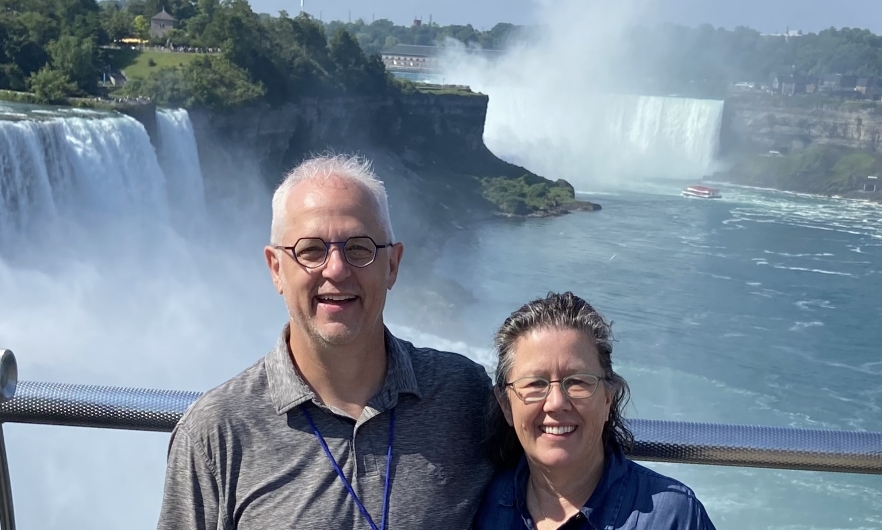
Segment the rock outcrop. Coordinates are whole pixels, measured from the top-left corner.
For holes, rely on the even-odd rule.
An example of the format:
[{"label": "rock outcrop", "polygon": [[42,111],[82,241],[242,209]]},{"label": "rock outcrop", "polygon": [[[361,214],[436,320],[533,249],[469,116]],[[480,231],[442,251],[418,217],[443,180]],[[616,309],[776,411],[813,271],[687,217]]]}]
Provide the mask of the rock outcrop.
[{"label": "rock outcrop", "polygon": [[499,159],[486,148],[483,139],[488,97],[480,94],[463,95],[415,93],[396,97],[347,97],[305,100],[276,107],[237,108],[224,113],[195,110],[190,112],[196,135],[203,171],[208,181],[256,178],[273,188],[288,170],[310,154],[330,151],[362,154],[373,160],[378,175],[389,183],[389,193],[400,196],[399,208],[410,209],[415,204],[426,203],[425,212],[440,208],[439,214],[459,217],[458,223],[491,215],[496,208],[481,195],[480,179],[484,177],[520,177],[530,171]]},{"label": "rock outcrop", "polygon": [[831,99],[827,103],[817,98],[749,97],[736,97],[726,98],[721,133],[721,156],[726,157],[746,153],[765,152],[772,150],[784,152],[801,149],[816,144],[829,144],[857,149],[882,151],[882,104],[869,102],[859,102]]}]

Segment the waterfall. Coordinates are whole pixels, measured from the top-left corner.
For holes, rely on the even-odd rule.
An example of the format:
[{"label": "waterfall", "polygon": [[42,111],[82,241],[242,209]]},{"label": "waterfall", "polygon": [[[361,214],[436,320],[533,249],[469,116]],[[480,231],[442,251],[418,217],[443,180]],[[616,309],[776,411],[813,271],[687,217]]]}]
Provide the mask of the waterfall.
[{"label": "waterfall", "polygon": [[[262,239],[244,248],[238,233],[222,232],[208,220],[193,128],[185,110],[158,110],[153,143],[142,123],[117,113],[5,104],[0,105],[0,348],[11,347],[18,356],[23,379],[121,386],[153,386],[169,388],[209,388],[217,373],[234,373],[241,362],[235,357],[256,343],[253,333],[217,333],[218,327],[259,329],[273,317],[261,311],[263,294],[273,302],[277,298],[264,290],[266,269],[260,254]],[[166,441],[137,432],[34,427],[6,430],[6,445],[18,469],[13,470],[16,515],[21,528],[154,528],[161,493]],[[231,220],[239,232],[255,218]],[[269,222],[261,217],[260,234],[266,238]]]},{"label": "waterfall", "polygon": [[161,111],[157,115],[161,148],[158,156],[143,125],[133,118],[117,114],[99,114],[92,117],[65,117],[46,112],[28,114],[40,118],[16,121],[0,120],[0,256],[18,248],[35,248],[35,241],[62,243],[76,230],[85,232],[128,224],[179,228],[192,225],[192,220],[205,220],[205,204],[202,179],[193,131],[187,112],[183,110]]},{"label": "waterfall", "polygon": [[183,230],[194,228],[206,219],[206,209],[203,177],[198,156],[197,146],[192,124],[187,111],[182,109],[160,109],[157,113],[157,124],[160,138],[159,161],[165,176],[169,203],[174,216],[174,225]]},{"label": "waterfall", "polygon": [[498,155],[525,166],[549,178],[567,178],[576,185],[598,182],[614,182],[626,179],[673,178],[696,178],[711,171],[718,151],[723,109],[723,101],[672,97],[602,94],[563,90],[548,102],[540,92],[516,87],[488,87],[489,103],[485,131],[485,143]]}]

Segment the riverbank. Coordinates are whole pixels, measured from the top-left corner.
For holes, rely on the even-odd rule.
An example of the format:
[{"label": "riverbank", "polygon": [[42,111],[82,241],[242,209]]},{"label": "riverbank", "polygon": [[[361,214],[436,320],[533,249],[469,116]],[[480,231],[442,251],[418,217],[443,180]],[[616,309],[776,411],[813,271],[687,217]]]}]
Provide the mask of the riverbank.
[{"label": "riverbank", "polygon": [[882,176],[882,153],[872,150],[851,148],[839,145],[819,144],[785,154],[774,152],[760,155],[750,154],[736,158],[728,170],[712,174],[712,179],[735,184],[832,197],[836,196],[875,201],[882,201],[882,184],[877,177]]}]

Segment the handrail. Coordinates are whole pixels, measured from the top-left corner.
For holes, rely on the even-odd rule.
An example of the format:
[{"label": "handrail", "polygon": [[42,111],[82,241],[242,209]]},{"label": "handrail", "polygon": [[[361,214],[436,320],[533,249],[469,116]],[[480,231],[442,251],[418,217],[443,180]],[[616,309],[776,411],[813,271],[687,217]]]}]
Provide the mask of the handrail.
[{"label": "handrail", "polygon": [[[869,474],[882,474],[882,432],[851,431],[634,419],[628,422],[637,440],[631,457],[640,460],[712,465],[775,468]],[[21,381],[13,399],[0,404],[0,422],[170,432],[187,408],[201,393],[193,392]]]},{"label": "handrail", "polygon": [[[728,466],[772,468],[870,474],[882,474],[882,432],[832,430],[633,419],[627,421],[635,437],[635,446],[630,456],[636,460]],[[191,404],[203,394],[199,392],[18,381],[15,357],[10,350],[0,350],[0,530],[15,530],[12,495],[5,444],[2,427],[4,422],[149,431],[170,432]]]},{"label": "handrail", "polygon": [[[0,420],[0,530],[15,530],[13,499],[5,441],[2,424]],[[12,351],[0,348],[0,404],[12,399],[16,393],[18,372],[15,357]]]}]

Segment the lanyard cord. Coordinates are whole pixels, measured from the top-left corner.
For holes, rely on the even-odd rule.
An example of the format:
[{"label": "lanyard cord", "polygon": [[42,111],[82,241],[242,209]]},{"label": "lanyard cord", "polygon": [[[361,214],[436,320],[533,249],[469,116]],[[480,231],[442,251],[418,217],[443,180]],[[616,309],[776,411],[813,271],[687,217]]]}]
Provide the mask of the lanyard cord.
[{"label": "lanyard cord", "polygon": [[[325,441],[304,404],[301,408],[315,435],[341,481],[372,529],[373,530],[379,530],[343,473],[341,469],[331,453]],[[394,437],[395,407],[392,407],[390,414],[390,423],[384,491],[383,509],[381,526],[382,530],[386,530],[390,488],[391,465],[392,459],[392,449]]]}]

